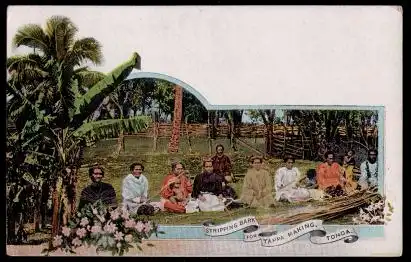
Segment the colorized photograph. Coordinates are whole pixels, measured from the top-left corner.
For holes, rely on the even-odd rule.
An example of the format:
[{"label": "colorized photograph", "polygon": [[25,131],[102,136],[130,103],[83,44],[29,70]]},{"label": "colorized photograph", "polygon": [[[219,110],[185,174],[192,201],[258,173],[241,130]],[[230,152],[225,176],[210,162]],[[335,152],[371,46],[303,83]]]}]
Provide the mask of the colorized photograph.
[{"label": "colorized photograph", "polygon": [[[361,241],[361,232],[367,231],[367,226],[380,237],[384,236],[383,226],[389,222],[394,209],[386,197],[384,166],[384,106],[245,105],[225,106],[211,106],[203,95],[185,80],[171,75],[143,70],[146,57],[137,51],[130,52],[127,60],[112,66],[108,74],[95,68],[105,60],[104,43],[95,37],[79,35],[79,25],[70,17],[57,14],[43,18],[41,23],[25,23],[17,25],[8,45],[19,52],[7,56],[7,70],[6,195],[7,245],[14,247],[13,255],[50,255],[67,254],[88,255],[134,255],[155,254],[157,240],[173,241],[177,239],[260,241],[264,247],[285,244],[307,233],[314,244]],[[326,228],[330,225],[339,225],[340,230]],[[273,231],[285,231],[284,236]]]}]

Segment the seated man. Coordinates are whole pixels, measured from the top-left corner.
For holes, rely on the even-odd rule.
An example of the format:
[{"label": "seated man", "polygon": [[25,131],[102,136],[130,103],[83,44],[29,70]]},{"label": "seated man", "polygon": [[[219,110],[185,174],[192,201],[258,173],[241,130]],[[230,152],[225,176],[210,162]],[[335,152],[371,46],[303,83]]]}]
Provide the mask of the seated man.
[{"label": "seated man", "polygon": [[279,201],[284,201],[295,202],[309,200],[310,198],[310,194],[308,190],[304,188],[298,186],[298,185],[302,179],[305,179],[305,177],[302,178],[300,172],[297,167],[292,167],[295,161],[292,156],[286,156],[284,159],[285,167],[281,167],[276,171],[275,178],[276,200]]},{"label": "seated man", "polygon": [[[144,166],[140,163],[133,163],[130,167],[131,174],[128,175],[124,178],[122,186],[122,194],[123,202],[124,206],[128,209],[133,213],[139,213],[138,211],[148,200],[148,181],[146,177],[142,173],[144,170]],[[145,215],[150,215],[149,213]]]},{"label": "seated man", "polygon": [[[212,159],[207,158],[203,160],[203,164],[204,172],[196,176],[194,183],[192,197],[194,198],[198,198],[199,202],[198,203],[200,211],[222,211],[226,208],[225,203],[225,201],[229,202],[229,200],[224,199],[223,194],[223,178],[213,172],[213,168]],[[227,208],[231,208],[239,206],[238,204],[230,203]]]},{"label": "seated man", "polygon": [[183,199],[188,199],[192,191],[192,185],[189,179],[185,176],[184,171],[184,167],[181,162],[177,162],[172,164],[172,172],[168,175],[167,175],[163,181],[162,186],[160,193],[162,200],[163,205],[165,210],[170,212],[179,213],[186,213],[184,202],[186,201]]},{"label": "seated man", "polygon": [[217,175],[213,172],[213,167],[211,159],[204,159],[203,164],[204,172],[196,176],[194,181],[193,190],[191,195],[193,198],[197,198],[204,202],[202,194],[205,193],[210,193],[220,197],[222,197],[222,193],[223,189],[222,186],[223,180],[221,176]]},{"label": "seated man", "polygon": [[320,189],[327,192],[333,192],[332,195],[340,195],[343,193],[342,189],[346,179],[343,178],[340,165],[334,161],[334,153],[330,151],[325,153],[325,162],[320,164],[317,168],[316,172],[317,176],[317,182]]},{"label": "seated man", "polygon": [[269,207],[274,206],[273,191],[272,184],[272,180],[270,175],[268,171],[261,168],[263,159],[260,157],[252,157],[251,160],[252,168],[248,170],[245,176],[241,198],[240,198],[242,202],[247,204],[251,207]]},{"label": "seated man", "polygon": [[114,209],[117,205],[116,198],[116,194],[114,188],[110,184],[102,182],[102,178],[104,177],[104,172],[102,168],[97,165],[89,169],[89,175],[92,181],[91,185],[88,186],[82,190],[79,203],[78,210],[80,210],[87,204],[92,204],[100,200],[106,205]]},{"label": "seated man", "polygon": [[224,146],[220,144],[219,143],[216,147],[216,154],[212,158],[213,169],[214,173],[222,177],[223,181],[223,189],[222,194],[224,197],[236,199],[237,197],[236,193],[233,188],[228,185],[228,183],[232,182],[232,167],[230,159],[227,155],[224,154]]},{"label": "seated man", "polygon": [[378,169],[377,154],[377,150],[371,148],[368,152],[368,159],[362,163],[361,163],[360,167],[361,175],[359,179],[358,183],[361,187],[362,190],[367,189],[370,187],[377,187],[378,185]]}]

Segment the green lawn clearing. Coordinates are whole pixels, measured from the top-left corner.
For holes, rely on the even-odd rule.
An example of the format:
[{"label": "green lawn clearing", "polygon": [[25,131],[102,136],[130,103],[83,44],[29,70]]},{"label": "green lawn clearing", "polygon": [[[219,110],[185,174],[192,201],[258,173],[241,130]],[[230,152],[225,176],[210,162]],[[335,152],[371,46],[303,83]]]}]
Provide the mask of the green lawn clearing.
[{"label": "green lawn clearing", "polygon": [[[209,148],[207,139],[203,139],[197,138],[192,140],[192,152],[188,153],[187,143],[186,139],[182,138],[180,149],[181,153],[175,154],[169,154],[166,152],[167,148],[168,139],[160,139],[155,153],[152,149],[153,143],[152,138],[127,137],[125,149],[117,158],[111,156],[117,145],[117,140],[107,140],[99,142],[95,147],[86,148],[84,161],[78,177],[77,197],[79,197],[82,189],[90,183],[88,175],[88,168],[91,164],[99,163],[105,167],[105,182],[112,184],[117,194],[117,201],[121,204],[121,186],[123,178],[130,173],[129,168],[130,164],[137,161],[142,162],[145,167],[144,173],[147,177],[149,181],[149,195],[152,200],[160,200],[159,191],[163,179],[170,171],[170,163],[175,160],[180,160],[184,162],[188,171],[192,177],[201,172],[201,158],[209,154]],[[161,224],[172,224],[176,225],[191,224],[196,224],[200,225],[203,221],[211,219],[217,222],[224,222],[247,215],[253,215],[257,217],[261,217],[278,212],[288,210],[292,210],[298,207],[308,205],[321,205],[311,200],[310,202],[296,204],[286,203],[277,203],[275,208],[267,209],[256,209],[242,208],[224,212],[204,212],[189,214],[183,214],[157,213],[153,219]],[[242,178],[248,167],[247,157],[253,153],[241,147],[238,152],[231,152],[228,139],[221,139],[213,142],[213,153],[215,145],[220,143],[224,145],[226,149],[226,153],[231,157],[233,164],[233,173],[239,176],[238,182],[230,184],[240,196],[243,182]],[[269,159],[265,164],[274,180],[274,173],[284,162],[280,159]],[[303,160],[297,160],[295,166],[299,168],[302,173],[306,173],[308,169],[317,167],[318,162],[307,161]],[[347,216],[333,221],[326,221],[326,223],[351,223],[351,217]],[[261,146],[261,141],[257,141],[256,146]]]}]

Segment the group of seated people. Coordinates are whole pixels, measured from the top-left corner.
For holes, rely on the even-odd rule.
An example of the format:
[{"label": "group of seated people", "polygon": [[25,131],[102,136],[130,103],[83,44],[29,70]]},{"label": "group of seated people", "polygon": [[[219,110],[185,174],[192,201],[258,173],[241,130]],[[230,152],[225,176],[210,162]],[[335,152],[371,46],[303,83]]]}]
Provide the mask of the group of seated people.
[{"label": "group of seated people", "polygon": [[[179,162],[172,163],[170,173],[164,178],[159,193],[161,201],[153,202],[148,197],[148,189],[149,183],[147,177],[143,175],[144,167],[142,163],[133,163],[130,167],[131,173],[124,178],[122,185],[122,193],[123,205],[133,213],[150,215],[158,211],[165,211],[175,213],[186,213],[202,211],[221,211],[226,209],[247,206],[254,208],[261,207],[269,208],[274,206],[275,201],[284,201],[295,202],[313,199],[316,191],[328,192],[337,189],[344,193],[376,186],[378,179],[377,150],[369,150],[368,159],[361,164],[359,178],[355,177],[355,170],[354,151],[350,150],[345,155],[341,165],[334,161],[334,152],[327,152],[323,163],[319,164],[316,170],[308,170],[307,175],[302,176],[298,168],[293,166],[295,161],[291,155],[284,158],[285,165],[277,170],[274,177],[274,189],[272,183],[272,178],[269,171],[263,167],[263,157],[251,157],[250,162],[251,166],[245,175],[240,198],[230,184],[233,180],[231,160],[225,153],[223,145],[217,145],[215,156],[203,159],[203,172],[196,176],[193,183],[187,175],[183,163]],[[79,206],[80,210],[86,203],[93,203],[100,199],[106,204],[113,207],[117,206],[116,201],[116,194],[112,186],[101,181],[104,175],[103,168],[96,166],[89,169],[89,174],[93,183],[82,191]]]}]

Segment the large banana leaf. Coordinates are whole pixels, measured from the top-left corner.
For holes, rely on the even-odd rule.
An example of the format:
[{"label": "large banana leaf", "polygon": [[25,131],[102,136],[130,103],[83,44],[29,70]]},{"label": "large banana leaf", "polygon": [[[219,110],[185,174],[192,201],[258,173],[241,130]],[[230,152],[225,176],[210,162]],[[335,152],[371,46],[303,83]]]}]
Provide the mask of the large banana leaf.
[{"label": "large banana leaf", "polygon": [[84,120],[92,113],[97,109],[105,97],[115,90],[126,78],[129,75],[133,68],[138,67],[140,63],[140,56],[136,53],[134,53],[131,59],[119,66],[111,72],[103,79],[89,89],[87,93],[80,97],[75,100],[74,105],[74,109],[71,113],[72,117],[72,127],[76,128],[82,125]]},{"label": "large banana leaf", "polygon": [[147,116],[138,116],[134,117],[125,119],[109,119],[89,122],[85,123],[73,133],[73,136],[80,138],[85,138],[86,140],[93,141],[100,139],[114,137],[118,136],[121,131],[130,132],[138,132],[148,127],[151,121],[151,118]]}]

